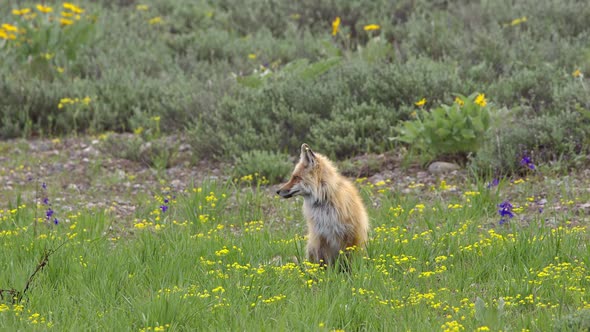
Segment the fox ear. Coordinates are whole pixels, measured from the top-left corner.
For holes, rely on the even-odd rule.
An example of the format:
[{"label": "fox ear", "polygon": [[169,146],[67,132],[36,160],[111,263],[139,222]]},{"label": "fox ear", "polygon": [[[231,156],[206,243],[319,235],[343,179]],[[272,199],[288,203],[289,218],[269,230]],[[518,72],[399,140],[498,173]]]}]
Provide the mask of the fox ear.
[{"label": "fox ear", "polygon": [[301,153],[300,157],[301,161],[305,163],[305,165],[314,165],[316,161],[316,157],[314,153],[308,145],[304,143],[301,147]]}]

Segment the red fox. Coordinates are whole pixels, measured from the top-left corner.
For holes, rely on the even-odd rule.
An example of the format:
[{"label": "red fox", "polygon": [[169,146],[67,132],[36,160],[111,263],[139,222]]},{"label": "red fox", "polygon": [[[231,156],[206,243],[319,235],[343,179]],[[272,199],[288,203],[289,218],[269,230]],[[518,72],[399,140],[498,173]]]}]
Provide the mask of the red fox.
[{"label": "red fox", "polygon": [[321,154],[313,152],[307,144],[302,144],[301,149],[300,160],[296,166],[289,181],[278,190],[277,194],[284,198],[300,195],[304,197],[303,212],[307,221],[308,229],[307,257],[311,262],[330,265],[334,263],[340,252],[355,246],[360,249],[366,243],[368,236],[369,223],[367,214],[361,198],[354,184],[341,175],[329,159]]}]

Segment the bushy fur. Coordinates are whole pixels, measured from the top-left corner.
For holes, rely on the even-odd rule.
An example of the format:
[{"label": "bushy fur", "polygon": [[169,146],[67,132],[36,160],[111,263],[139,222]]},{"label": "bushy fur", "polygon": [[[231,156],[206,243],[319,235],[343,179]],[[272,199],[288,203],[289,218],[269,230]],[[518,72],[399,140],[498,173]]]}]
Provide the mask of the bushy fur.
[{"label": "bushy fur", "polygon": [[311,262],[333,264],[341,251],[351,247],[363,248],[367,240],[369,225],[368,217],[361,198],[354,184],[340,174],[336,168],[328,158],[320,154],[313,152],[307,144],[302,144],[300,160],[296,166],[289,181],[278,190],[277,194],[284,198],[300,195],[304,197],[303,212],[307,222],[308,230],[307,257]]}]

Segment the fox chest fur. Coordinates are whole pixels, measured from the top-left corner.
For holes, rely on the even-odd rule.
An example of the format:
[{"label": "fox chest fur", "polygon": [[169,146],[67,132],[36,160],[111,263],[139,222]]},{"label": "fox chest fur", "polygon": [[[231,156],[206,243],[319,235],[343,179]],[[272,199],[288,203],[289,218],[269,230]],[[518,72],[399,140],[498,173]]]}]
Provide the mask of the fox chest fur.
[{"label": "fox chest fur", "polygon": [[328,244],[335,249],[342,250],[346,248],[339,248],[345,243],[350,242],[352,234],[354,230],[351,225],[344,222],[335,206],[330,201],[322,202],[314,201],[313,197],[305,197],[303,207],[303,212],[308,224],[308,230],[310,234],[321,239],[325,239]]}]

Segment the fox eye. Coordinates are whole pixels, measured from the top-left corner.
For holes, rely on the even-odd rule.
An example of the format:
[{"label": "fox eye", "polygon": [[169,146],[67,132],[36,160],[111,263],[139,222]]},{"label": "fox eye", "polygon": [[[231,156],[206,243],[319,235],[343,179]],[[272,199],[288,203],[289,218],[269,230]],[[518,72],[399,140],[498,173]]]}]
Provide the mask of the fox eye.
[{"label": "fox eye", "polygon": [[301,177],[296,175],[294,175],[293,178],[295,180],[301,180]]}]

